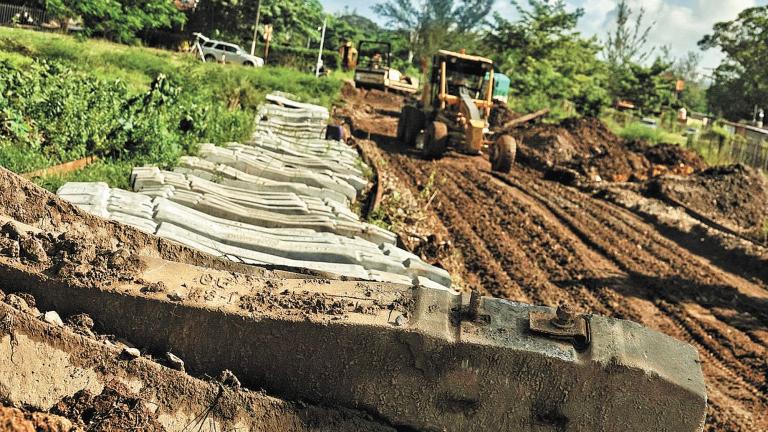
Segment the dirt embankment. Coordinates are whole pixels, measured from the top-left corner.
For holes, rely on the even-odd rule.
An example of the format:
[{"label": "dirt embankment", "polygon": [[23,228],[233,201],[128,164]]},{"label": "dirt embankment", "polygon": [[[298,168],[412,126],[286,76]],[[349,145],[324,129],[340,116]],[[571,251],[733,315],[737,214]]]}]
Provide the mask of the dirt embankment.
[{"label": "dirt embankment", "polygon": [[685,208],[693,216],[718,229],[744,237],[761,244],[768,244],[768,187],[764,176],[754,169],[741,165],[709,168],[700,156],[692,151],[673,144],[649,145],[643,142],[629,142],[613,134],[599,119],[572,119],[557,125],[536,125],[523,131],[519,152],[519,162],[545,172],[546,178],[589,189],[616,182],[635,182],[649,197],[662,199],[668,204]]},{"label": "dirt embankment", "polygon": [[[129,284],[141,287],[141,294],[181,302],[182,297],[161,282],[151,282],[160,275],[166,278],[172,272],[147,271],[146,262],[158,261],[157,256],[168,258],[160,269],[180,262],[203,265],[197,268],[226,275],[228,282],[214,277],[204,280],[198,276],[201,285],[231,288],[233,281],[283,281],[280,273],[246,267],[246,274],[232,272],[234,267],[199,252],[84,213],[17,176],[0,169],[0,278],[3,282],[0,293],[0,424],[2,430],[60,431],[79,430],[113,431],[134,430],[222,430],[222,426],[255,430],[392,430],[364,414],[339,407],[326,407],[277,399],[227,382],[228,378],[193,377],[185,372],[184,361],[168,352],[170,346],[152,350],[132,345],[125,333],[110,331],[104,323],[104,315],[84,314],[82,309],[66,310],[68,303],[57,300],[65,286],[95,293],[107,292],[116,285]],[[359,306],[327,300],[322,296],[280,296],[279,301],[290,297],[290,302],[280,306],[307,305],[319,313],[336,314]],[[94,312],[119,317],[126,310],[94,300]],[[192,413],[190,418],[177,417],[176,412]],[[193,266],[178,274],[189,275]],[[309,281],[300,277],[295,282],[299,284]],[[147,321],[161,325],[150,316]],[[180,288],[192,286],[188,280]],[[1,407],[13,403],[15,409]],[[200,290],[194,295],[203,297]]]},{"label": "dirt embankment", "polygon": [[[390,189],[409,192],[418,197],[425,184],[434,184],[437,192],[431,201],[418,201],[426,229],[453,245],[443,265],[460,278],[462,287],[517,301],[553,305],[563,301],[580,310],[636,321],[694,345],[701,357],[709,396],[707,431],[768,431],[768,281],[762,279],[760,266],[739,266],[739,251],[724,251],[715,258],[706,241],[684,241],[669,235],[667,227],[628,208],[602,198],[590,188],[576,188],[543,179],[555,166],[569,169],[584,182],[589,174],[601,176],[601,182],[639,180],[634,189],[643,190],[643,181],[664,165],[667,171],[693,172],[704,167],[699,158],[678,148],[635,146],[622,142],[596,120],[572,121],[559,126],[538,125],[522,131],[521,160],[510,175],[492,175],[487,159],[451,153],[436,161],[424,160],[414,151],[394,141],[396,118],[385,118],[370,101],[351,99],[346,108],[356,116],[355,125],[362,136],[369,124],[376,128],[375,146],[370,151],[383,160],[381,166],[396,182]],[[768,263],[768,256],[756,259]]]}]

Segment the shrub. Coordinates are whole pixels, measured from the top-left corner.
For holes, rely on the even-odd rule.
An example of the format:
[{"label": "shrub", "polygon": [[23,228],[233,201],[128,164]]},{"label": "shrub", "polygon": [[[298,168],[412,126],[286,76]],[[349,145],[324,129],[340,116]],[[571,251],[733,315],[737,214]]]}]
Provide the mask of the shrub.
[{"label": "shrub", "polygon": [[640,140],[648,142],[652,144],[657,144],[661,142],[664,134],[662,130],[658,128],[654,128],[648,125],[638,122],[632,122],[619,131],[619,136],[630,141],[636,141]]},{"label": "shrub", "polygon": [[[339,79],[323,78],[281,67],[253,68],[199,62],[191,55],[124,46],[97,41],[81,42],[69,37],[0,28],[0,48],[11,52],[0,52],[0,164],[16,172],[26,172],[91,155],[101,156],[103,162],[78,174],[95,180],[104,179],[115,185],[118,172],[126,174],[125,167],[148,163],[171,167],[181,155],[194,153],[199,142],[219,143],[243,140],[251,134],[256,110],[268,91],[278,90],[295,94],[302,100],[329,106],[339,94],[341,83]],[[41,180],[50,187],[55,187],[55,181]],[[120,168],[114,171],[107,167],[112,163]]]}]

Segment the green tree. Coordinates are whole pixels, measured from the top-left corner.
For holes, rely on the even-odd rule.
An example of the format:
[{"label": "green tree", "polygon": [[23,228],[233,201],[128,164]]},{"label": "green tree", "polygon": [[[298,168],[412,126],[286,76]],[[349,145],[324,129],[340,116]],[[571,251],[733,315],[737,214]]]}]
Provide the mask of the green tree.
[{"label": "green tree", "polygon": [[494,0],[438,0],[414,2],[410,0],[385,0],[371,7],[374,11],[387,21],[389,25],[408,34],[409,48],[408,62],[412,62],[415,59],[426,59],[440,49],[454,49],[465,48],[469,50],[475,49],[475,43],[478,39],[478,28],[492,8]]},{"label": "green tree", "polygon": [[765,66],[768,62],[768,5],[744,9],[734,21],[720,22],[714,25],[712,34],[706,35],[698,44],[703,49],[719,48],[727,56],[713,72],[713,82],[707,92],[710,107],[713,111],[733,120],[752,119],[755,106],[765,109],[765,102],[768,98],[768,76],[766,76]]},{"label": "green tree", "polygon": [[177,10],[172,2],[163,0],[46,0],[46,9],[54,16],[63,19],[81,17],[86,34],[99,36],[119,42],[136,42],[139,32],[155,29],[168,29],[185,23],[185,15]]},{"label": "green tree", "polygon": [[385,38],[386,31],[382,29],[373,21],[365,17],[356,14],[347,12],[334,16],[329,23],[326,36],[329,46],[334,47],[340,46],[343,40],[347,40],[356,43],[362,40],[376,40]]},{"label": "green tree", "polygon": [[597,58],[601,48],[595,39],[584,38],[576,29],[578,21],[583,16],[583,10],[568,11],[564,1],[529,0],[525,6],[516,0],[512,2],[520,18],[512,23],[496,12],[492,26],[485,38],[488,53],[497,64],[497,69],[510,77],[513,109],[531,111],[546,107],[555,108],[570,104],[574,105],[578,113],[595,117],[608,102],[607,94],[604,88],[606,76],[605,65]]},{"label": "green tree", "polygon": [[619,0],[616,9],[616,27],[613,32],[608,34],[604,52],[607,61],[612,70],[628,67],[633,64],[642,64],[652,55],[654,48],[647,48],[648,37],[656,22],[647,25],[644,23],[645,11],[642,7],[636,15],[625,0]]},{"label": "green tree", "polygon": [[624,99],[631,100],[643,112],[655,113],[661,111],[663,107],[677,105],[674,95],[674,76],[669,70],[673,62],[669,60],[669,49],[663,46],[651,65],[646,65],[657,47],[648,47],[648,37],[656,23],[645,24],[645,12],[642,8],[636,12],[629,7],[627,0],[617,0],[615,28],[608,34],[603,53],[607,64],[608,76],[608,91],[613,100]]},{"label": "green tree", "polygon": [[[320,34],[319,28],[326,16],[319,0],[262,0],[260,12],[260,33],[265,23],[273,26],[273,36],[272,43],[305,48],[308,42],[319,40]],[[194,11],[188,13],[189,21],[187,27],[190,31],[199,32],[211,37],[219,38],[249,46],[252,40],[257,8],[257,0],[206,0],[201,2]]]},{"label": "green tree", "polygon": [[674,95],[675,76],[669,71],[671,64],[658,56],[650,66],[645,66],[638,64],[631,64],[625,69],[620,82],[613,88],[623,97],[632,101],[644,113],[659,113],[666,107],[677,107]]}]

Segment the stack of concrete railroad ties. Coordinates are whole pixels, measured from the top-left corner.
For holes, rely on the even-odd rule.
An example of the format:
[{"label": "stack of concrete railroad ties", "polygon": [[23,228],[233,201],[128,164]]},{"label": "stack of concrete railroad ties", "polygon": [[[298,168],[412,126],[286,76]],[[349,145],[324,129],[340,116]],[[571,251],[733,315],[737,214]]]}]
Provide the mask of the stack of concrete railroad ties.
[{"label": "stack of concrete railroad ties", "polygon": [[361,221],[349,207],[369,185],[365,174],[368,169],[354,150],[341,141],[323,139],[329,114],[323,107],[295,102],[280,94],[272,94],[258,112],[256,130],[250,141],[244,144],[231,143],[220,147],[208,144],[203,145],[198,157],[183,157],[175,171],[163,171],[156,167],[135,167],[131,176],[132,192],[110,188],[106,183],[67,183],[58,190],[57,195],[94,214],[115,220],[218,256],[249,264],[309,269],[358,279],[419,285],[443,289],[450,289],[450,276],[446,271],[423,262],[416,256],[395,246],[396,236],[387,230]]}]

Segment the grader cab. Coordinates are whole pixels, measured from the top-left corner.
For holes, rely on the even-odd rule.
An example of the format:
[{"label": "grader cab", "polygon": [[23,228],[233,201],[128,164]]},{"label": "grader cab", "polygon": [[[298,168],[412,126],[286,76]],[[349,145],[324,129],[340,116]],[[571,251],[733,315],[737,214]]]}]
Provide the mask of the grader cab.
[{"label": "grader cab", "polygon": [[424,85],[421,100],[406,104],[401,112],[398,124],[397,135],[398,140],[408,145],[421,147],[425,156],[429,158],[439,158],[450,146],[466,154],[478,155],[487,147],[493,170],[503,172],[509,172],[514,161],[516,150],[516,141],[510,135],[492,136],[488,128],[488,119],[492,105],[494,86],[493,60],[481,57],[441,50],[434,56],[429,74],[429,81]]}]

